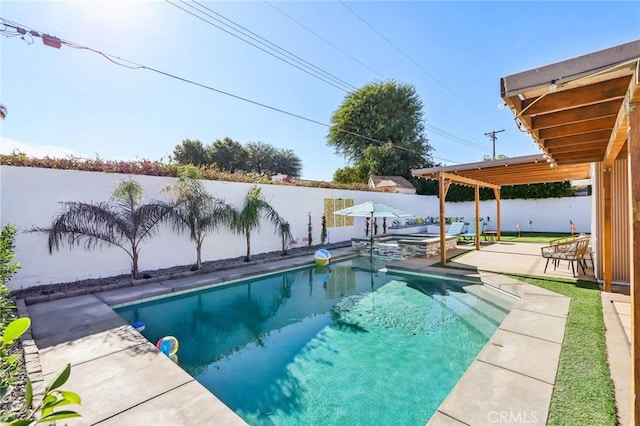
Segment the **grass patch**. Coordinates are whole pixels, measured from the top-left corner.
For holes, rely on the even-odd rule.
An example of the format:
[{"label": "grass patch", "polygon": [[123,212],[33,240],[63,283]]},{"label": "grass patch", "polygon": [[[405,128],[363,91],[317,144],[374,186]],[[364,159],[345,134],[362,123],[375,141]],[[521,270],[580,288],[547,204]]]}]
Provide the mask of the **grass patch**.
[{"label": "grass patch", "polygon": [[501,240],[509,242],[520,242],[539,243],[543,243],[547,244],[551,240],[561,238],[566,238],[572,235],[569,233],[558,233],[536,232],[521,232],[519,237],[517,233],[507,232],[501,232]]},{"label": "grass patch", "polygon": [[600,291],[597,283],[590,281],[571,281],[560,279],[546,279],[516,276],[520,280],[558,293],[572,298],[561,356],[549,414],[548,425],[616,425],[616,412],[613,386],[608,366]]}]

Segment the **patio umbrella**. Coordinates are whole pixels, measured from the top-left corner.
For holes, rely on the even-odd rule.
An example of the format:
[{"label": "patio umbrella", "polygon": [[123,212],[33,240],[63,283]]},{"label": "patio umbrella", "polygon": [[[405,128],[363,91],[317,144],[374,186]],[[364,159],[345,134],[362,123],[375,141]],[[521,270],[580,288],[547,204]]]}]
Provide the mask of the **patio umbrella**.
[{"label": "patio umbrella", "polygon": [[[350,207],[336,211],[334,211],[334,215],[339,215],[355,217],[370,217],[373,225],[373,217],[413,217],[413,215],[411,214],[376,201],[368,201],[363,203]],[[371,262],[372,264],[373,246],[373,231],[372,229],[370,242]]]},{"label": "patio umbrella", "polygon": [[355,217],[413,217],[413,215],[411,214],[376,201],[369,201],[350,207],[333,212],[335,215],[339,215]]}]

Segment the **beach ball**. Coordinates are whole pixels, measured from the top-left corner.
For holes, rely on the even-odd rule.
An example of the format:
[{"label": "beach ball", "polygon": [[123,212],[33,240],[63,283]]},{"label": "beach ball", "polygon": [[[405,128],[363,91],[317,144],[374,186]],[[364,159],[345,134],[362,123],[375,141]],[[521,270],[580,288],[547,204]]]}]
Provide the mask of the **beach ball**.
[{"label": "beach ball", "polygon": [[176,354],[179,348],[179,344],[177,338],[173,336],[165,336],[158,341],[156,346],[161,352],[170,357]]},{"label": "beach ball", "polygon": [[314,259],[316,264],[321,266],[326,265],[330,262],[331,258],[330,252],[326,249],[320,249],[316,251],[314,255]]}]

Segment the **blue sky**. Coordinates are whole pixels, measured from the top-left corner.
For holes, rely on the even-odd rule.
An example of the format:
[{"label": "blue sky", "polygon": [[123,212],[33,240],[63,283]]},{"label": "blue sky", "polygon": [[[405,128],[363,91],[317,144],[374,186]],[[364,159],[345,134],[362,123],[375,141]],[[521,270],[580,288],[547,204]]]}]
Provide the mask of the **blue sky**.
[{"label": "blue sky", "polygon": [[[510,157],[538,153],[530,138],[518,130],[508,109],[500,109],[500,77],[570,58],[640,38],[640,2],[349,2],[345,4],[406,54],[397,51],[339,2],[276,2],[272,4],[367,66],[366,67],[313,35],[263,1],[249,2],[203,2],[206,6],[356,87],[389,78],[414,85],[424,104],[424,117],[435,160],[449,164],[478,161],[491,153],[491,142],[484,132],[506,129],[499,134],[496,151]],[[294,150],[303,161],[303,178],[330,181],[334,170],[347,164],[326,145],[326,128],[144,70],[132,70],[115,65],[93,52],[63,47],[59,50],[44,46],[39,38],[30,46],[19,38],[1,37],[0,102],[8,107],[8,118],[0,124],[3,152],[17,147],[32,154],[99,156],[105,159],[167,159],[176,144],[189,137],[207,143],[228,136],[243,143],[259,141]],[[3,1],[0,5],[0,16],[33,29],[328,124],[347,93],[274,58],[163,1],[108,2],[86,1]]]}]

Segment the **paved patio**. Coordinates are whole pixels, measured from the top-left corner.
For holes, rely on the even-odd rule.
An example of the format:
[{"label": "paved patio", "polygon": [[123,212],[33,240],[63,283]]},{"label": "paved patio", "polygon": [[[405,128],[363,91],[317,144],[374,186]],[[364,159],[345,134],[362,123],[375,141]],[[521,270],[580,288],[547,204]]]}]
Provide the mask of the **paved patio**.
[{"label": "paved patio", "polygon": [[[81,419],[71,419],[67,424],[216,424],[225,425],[246,424],[237,415],[156,349],[112,310],[111,306],[132,301],[156,298],[169,293],[175,294],[204,286],[211,286],[252,275],[297,267],[309,262],[308,256],[259,265],[249,265],[240,269],[147,284],[25,306],[20,302],[21,316],[27,312],[32,320],[32,335],[23,340],[29,368],[36,378],[50,375],[69,362],[73,365],[71,378],[65,387],[79,393],[83,399]],[[468,270],[433,268],[440,258],[413,258],[397,263],[392,267],[412,271],[450,275],[478,281],[521,298],[518,303],[431,420],[429,424],[488,424],[504,413],[521,413],[529,424],[544,424],[546,420],[570,303],[568,298],[490,271],[497,270],[543,276],[544,262],[540,257],[539,245],[529,244],[498,243],[486,246],[478,253],[463,245],[448,256],[458,256],[449,263]],[[607,331],[607,345],[612,333],[610,356],[621,420],[625,419],[623,401],[630,387],[615,378],[616,374],[629,376],[628,349],[624,340],[624,328],[619,324],[630,324],[625,315],[625,299],[616,298],[614,303],[603,303]],[[556,271],[548,270],[546,274],[571,278],[571,272],[561,267]],[[351,249],[331,250],[334,258],[352,255]],[[42,388],[42,381],[36,380],[36,391]]]},{"label": "paved patio", "polygon": [[[498,272],[539,276],[550,276],[574,279],[569,262],[563,261],[556,269],[550,261],[546,273],[544,272],[546,261],[541,255],[541,248],[549,244],[502,242],[483,244],[480,251],[475,251],[473,247],[462,244],[457,245],[462,250],[469,249],[466,255],[453,259],[449,265],[458,268],[479,269]],[[577,275],[578,279],[594,280],[591,259],[587,259],[587,263],[590,268],[585,275],[581,268],[577,268]]]}]

